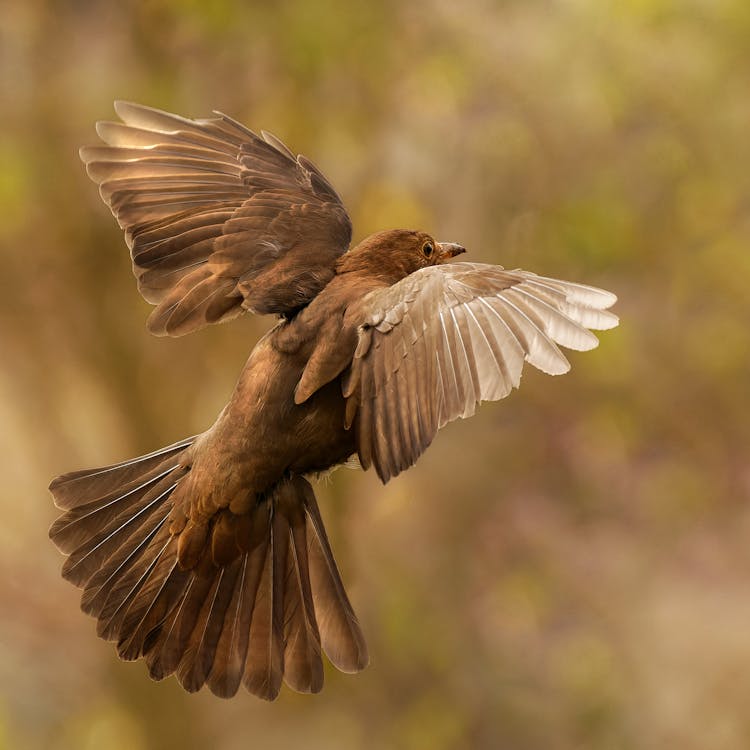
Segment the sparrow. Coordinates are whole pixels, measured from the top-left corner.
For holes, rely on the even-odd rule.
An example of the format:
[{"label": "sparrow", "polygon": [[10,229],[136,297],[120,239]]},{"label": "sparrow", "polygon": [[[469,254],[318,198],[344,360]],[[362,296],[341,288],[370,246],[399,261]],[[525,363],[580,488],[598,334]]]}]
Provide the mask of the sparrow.
[{"label": "sparrow", "polygon": [[81,609],[96,618],[98,636],[115,642],[121,659],[145,659],[151,677],[158,680],[174,674],[188,692],[207,686],[217,696],[232,697],[241,686],[267,701],[277,698],[283,680],[294,691],[317,693],[323,686],[322,651],[341,672],[356,673],[369,663],[365,638],[342,583],[311,484],[313,477],[356,458],[363,469],[373,468],[384,484],[414,464],[447,422],[471,416],[482,401],[501,400],[519,385],[524,361],[552,376],[568,372],[569,364],[559,347],[582,351],[598,346],[593,330],[612,329],[619,321],[609,310],[617,297],[600,289],[494,265],[455,261],[465,250],[460,244],[437,241],[425,231],[382,230],[351,247],[352,225],[342,200],[319,168],[266,131],[257,134],[224,114],[193,120],[133,103],[115,102],[119,122],[99,122],[96,130],[103,143],[79,151],[88,173],[125,234],[140,294],[155,307],[147,322],[152,334],[177,337],[248,312],[279,317],[277,323],[253,348],[227,405],[206,431],[140,457],[106,467],[63,474],[49,485],[55,503],[63,512],[50,529],[50,538],[66,556],[61,575],[82,590]]}]

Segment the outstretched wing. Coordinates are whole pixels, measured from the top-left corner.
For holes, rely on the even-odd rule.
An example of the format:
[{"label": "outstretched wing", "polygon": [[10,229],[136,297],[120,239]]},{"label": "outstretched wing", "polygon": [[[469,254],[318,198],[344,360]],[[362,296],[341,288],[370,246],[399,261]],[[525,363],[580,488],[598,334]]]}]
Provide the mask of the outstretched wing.
[{"label": "outstretched wing", "polygon": [[529,272],[473,263],[455,263],[428,267],[414,273],[392,286],[366,295],[355,313],[361,322],[357,347],[350,370],[344,380],[344,394],[347,399],[347,426],[355,429],[358,452],[363,469],[373,465],[384,482],[414,464],[443,425],[457,418],[471,416],[480,402],[505,398],[520,382],[524,360],[550,375],[566,373],[570,366],[557,344],[576,350],[588,350],[598,346],[598,339],[587,329],[604,330],[617,326],[618,318],[606,310],[617,300],[614,294],[592,287],[541,277]]},{"label": "outstretched wing", "polygon": [[192,120],[132,103],[116,102],[115,109],[123,122],[98,122],[96,131],[107,145],[82,148],[80,153],[91,178],[100,186],[100,193],[124,231],[141,295],[156,307],[149,320],[149,330],[158,335],[180,336],[209,324],[233,318],[245,310],[261,313],[289,313],[307,304],[333,276],[335,260],[348,249],[351,237],[351,221],[338,195],[320,171],[303,156],[294,156],[276,137],[264,132],[259,136],[223,114],[214,119]]}]

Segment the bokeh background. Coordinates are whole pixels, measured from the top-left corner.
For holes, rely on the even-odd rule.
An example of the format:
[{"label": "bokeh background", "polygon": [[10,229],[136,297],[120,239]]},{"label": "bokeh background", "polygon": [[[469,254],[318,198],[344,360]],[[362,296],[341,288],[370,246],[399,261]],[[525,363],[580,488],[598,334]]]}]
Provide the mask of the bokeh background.
[{"label": "bokeh background", "polygon": [[[539,0],[534,2],[349,0],[250,2],[238,0],[146,0],[135,2],[4,0],[0,19],[0,748],[138,750],[156,748],[442,748],[731,750],[750,747],[750,118],[750,4],[745,0]],[[176,341],[151,338],[143,327],[149,308],[136,293],[122,236],[77,159],[77,146],[95,140],[93,121],[113,118],[113,98],[131,99],[198,118],[220,108],[254,128],[268,128],[321,166],[342,194],[355,222],[355,240],[383,227],[420,227],[470,248],[471,258],[603,286],[618,293],[621,328],[605,334],[596,352],[571,355],[573,372],[561,380],[528,371],[519,393],[443,430],[418,466],[383,488],[373,476],[342,469],[317,489],[345,580],[369,641],[373,663],[358,677],[327,671],[325,692],[312,698],[285,691],[270,706],[242,693],[233,701],[183,693],[173,679],[152,684],[142,663],[121,664],[78,608],[78,592],[59,578],[60,557],[46,537],[55,513],[45,486],[56,473],[139,455],[207,427],[225,402],[250,347],[271,321],[248,318]]]}]

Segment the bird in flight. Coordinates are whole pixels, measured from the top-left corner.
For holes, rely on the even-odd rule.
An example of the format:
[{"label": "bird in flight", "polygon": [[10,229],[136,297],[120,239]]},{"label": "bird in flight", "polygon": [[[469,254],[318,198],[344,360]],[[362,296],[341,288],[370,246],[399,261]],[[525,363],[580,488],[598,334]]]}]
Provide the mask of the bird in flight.
[{"label": "bird in flight", "polygon": [[125,234],[140,294],[154,306],[147,328],[158,336],[179,336],[248,312],[278,316],[278,322],[253,348],[227,405],[207,431],[121,464],[63,474],[49,485],[61,514],[49,534],[64,555],[63,577],[83,589],[81,608],[98,619],[97,635],[115,642],[122,659],[144,658],[154,680],[173,674],[192,693],[206,684],[215,695],[232,697],[242,684],[252,694],[273,701],[283,682],[298,692],[318,692],[323,686],[322,651],[341,672],[359,672],[369,663],[366,644],[334,559],[309,479],[353,459],[385,482],[414,464],[445,424],[472,415],[481,401],[502,399],[519,385],[524,361],[553,376],[570,369],[559,346],[586,351],[599,344],[592,331],[613,328],[619,320],[608,309],[617,299],[608,291],[499,266],[455,261],[465,248],[436,240],[424,231],[384,230],[351,247],[351,220],[337,192],[314,164],[265,131],[258,135],[226,115],[193,120],[132,103],[116,102],[120,122],[98,122],[97,132],[104,144],[82,148],[80,157]]}]

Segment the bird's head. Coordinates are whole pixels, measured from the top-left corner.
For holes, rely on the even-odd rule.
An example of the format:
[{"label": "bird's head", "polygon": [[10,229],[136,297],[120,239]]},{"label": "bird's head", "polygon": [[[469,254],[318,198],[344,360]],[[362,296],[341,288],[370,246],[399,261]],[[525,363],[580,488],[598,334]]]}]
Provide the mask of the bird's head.
[{"label": "bird's head", "polygon": [[369,236],[355,247],[339,258],[337,270],[338,274],[357,271],[369,273],[382,278],[389,283],[394,283],[414,272],[425,267],[449,262],[459,254],[466,252],[465,248],[455,243],[436,242],[430,235],[422,231],[402,230],[387,230]]}]

